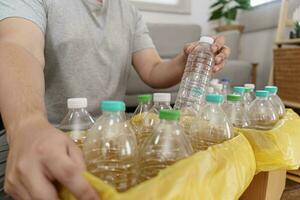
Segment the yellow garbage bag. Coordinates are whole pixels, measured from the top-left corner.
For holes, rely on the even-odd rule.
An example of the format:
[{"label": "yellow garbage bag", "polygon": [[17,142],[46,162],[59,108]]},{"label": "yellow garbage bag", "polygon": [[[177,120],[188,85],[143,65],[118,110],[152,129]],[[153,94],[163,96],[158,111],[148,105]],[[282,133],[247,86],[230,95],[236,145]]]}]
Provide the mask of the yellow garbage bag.
[{"label": "yellow garbage bag", "polygon": [[298,169],[300,164],[300,118],[293,110],[289,109],[285,117],[276,125],[274,129],[266,131],[259,130],[245,129],[240,129],[241,133],[246,136],[252,147],[255,155],[257,172],[258,173],[262,171],[268,171],[284,169],[290,170],[294,169]]},{"label": "yellow garbage bag", "polygon": [[[190,157],[180,161],[169,167],[163,170],[154,178],[138,185],[123,193],[119,193],[114,189],[100,180],[86,172],[85,176],[98,192],[102,200],[198,200],[237,200],[246,189],[250,183],[255,173],[255,158],[250,145],[246,138],[242,134],[238,136],[229,141],[211,147],[206,151],[199,152]],[[60,196],[62,200],[73,200],[72,195],[65,189],[61,189]]]}]

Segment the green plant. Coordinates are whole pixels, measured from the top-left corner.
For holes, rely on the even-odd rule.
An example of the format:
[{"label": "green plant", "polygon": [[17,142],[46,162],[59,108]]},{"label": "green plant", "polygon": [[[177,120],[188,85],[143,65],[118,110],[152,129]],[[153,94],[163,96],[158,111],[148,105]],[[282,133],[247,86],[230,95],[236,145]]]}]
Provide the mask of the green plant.
[{"label": "green plant", "polygon": [[211,11],[211,15],[208,21],[221,20],[223,17],[227,24],[231,24],[232,21],[235,21],[237,16],[238,10],[247,10],[251,8],[250,0],[217,0],[215,3],[210,6]]}]

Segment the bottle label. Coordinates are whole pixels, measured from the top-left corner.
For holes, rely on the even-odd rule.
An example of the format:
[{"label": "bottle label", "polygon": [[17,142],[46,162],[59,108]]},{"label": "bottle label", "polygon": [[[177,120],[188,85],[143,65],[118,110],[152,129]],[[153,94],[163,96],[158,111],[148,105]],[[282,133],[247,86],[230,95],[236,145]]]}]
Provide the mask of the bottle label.
[{"label": "bottle label", "polygon": [[191,91],[192,96],[199,97],[200,97],[204,94],[204,90],[201,88],[193,87]]}]

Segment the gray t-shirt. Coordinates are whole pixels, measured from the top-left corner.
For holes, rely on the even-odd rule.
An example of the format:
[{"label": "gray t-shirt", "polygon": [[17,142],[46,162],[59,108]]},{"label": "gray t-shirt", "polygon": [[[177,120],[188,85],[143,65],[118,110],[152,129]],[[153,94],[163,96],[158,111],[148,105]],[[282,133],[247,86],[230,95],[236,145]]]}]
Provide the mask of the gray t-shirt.
[{"label": "gray t-shirt", "polygon": [[42,30],[45,35],[45,56],[46,64],[44,69],[46,89],[46,103],[49,120],[53,123],[58,123],[63,117],[67,111],[66,102],[67,98],[80,97],[87,97],[89,102],[88,110],[95,116],[99,115],[98,105],[100,100],[121,100],[124,98],[128,79],[132,61],[132,54],[140,50],[148,48],[154,48],[153,42],[149,36],[147,28],[140,13],[127,0],[106,0],[103,5],[97,0],[0,0],[0,20],[10,17],[19,17],[24,18],[33,22]]}]

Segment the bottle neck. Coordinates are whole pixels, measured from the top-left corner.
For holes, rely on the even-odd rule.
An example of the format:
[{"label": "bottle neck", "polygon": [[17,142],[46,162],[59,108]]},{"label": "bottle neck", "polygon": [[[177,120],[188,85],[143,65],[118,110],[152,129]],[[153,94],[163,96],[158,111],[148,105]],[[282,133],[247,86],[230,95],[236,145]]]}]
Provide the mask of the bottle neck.
[{"label": "bottle neck", "polygon": [[154,106],[159,107],[170,107],[170,102],[163,102],[157,101],[159,102],[154,102]]},{"label": "bottle neck", "polygon": [[211,44],[210,44],[206,42],[199,42],[200,45],[204,47],[209,47],[207,48],[211,47]]},{"label": "bottle neck", "polygon": [[259,100],[268,100],[268,97],[255,97]]},{"label": "bottle neck", "polygon": [[111,112],[113,111],[103,111],[103,115],[104,117],[113,118],[117,118],[123,121],[127,120],[126,119],[125,112],[121,111]]},{"label": "bottle neck", "polygon": [[178,120],[172,120],[160,119],[160,124],[172,124],[173,125],[178,124]]}]

